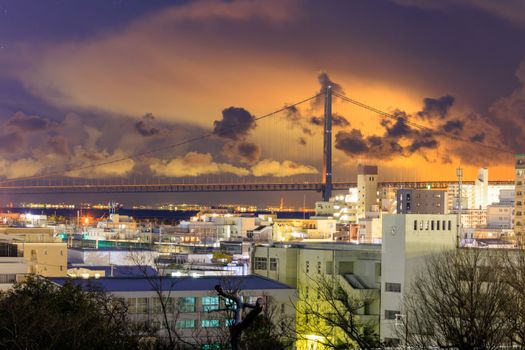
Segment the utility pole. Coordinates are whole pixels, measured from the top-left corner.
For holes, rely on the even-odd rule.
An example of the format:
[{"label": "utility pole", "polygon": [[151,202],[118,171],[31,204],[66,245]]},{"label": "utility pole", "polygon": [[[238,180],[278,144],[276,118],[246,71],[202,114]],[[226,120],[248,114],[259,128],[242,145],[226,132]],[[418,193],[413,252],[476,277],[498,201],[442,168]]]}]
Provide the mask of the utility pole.
[{"label": "utility pole", "polygon": [[322,193],[323,201],[327,202],[331,198],[332,188],[332,86],[327,86],[325,93],[324,114],[324,138],[323,161]]},{"label": "utility pole", "polygon": [[456,245],[458,249],[460,245],[460,241],[462,233],[462,201],[462,184],[463,170],[460,166],[456,169],[456,173],[458,181],[458,203],[457,236],[457,240]]}]

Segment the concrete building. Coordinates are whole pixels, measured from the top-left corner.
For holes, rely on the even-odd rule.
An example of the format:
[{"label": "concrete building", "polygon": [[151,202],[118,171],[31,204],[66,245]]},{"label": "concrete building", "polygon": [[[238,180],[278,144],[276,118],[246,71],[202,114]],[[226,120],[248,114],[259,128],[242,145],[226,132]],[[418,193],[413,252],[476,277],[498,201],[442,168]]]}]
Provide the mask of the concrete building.
[{"label": "concrete building", "polygon": [[485,209],[489,203],[489,196],[488,173],[488,168],[480,168],[478,171],[477,177],[475,181],[474,188],[475,193],[474,194],[474,204],[473,209]]},{"label": "concrete building", "polygon": [[[361,320],[379,325],[379,293],[381,264],[380,259],[380,245],[370,244],[328,243],[309,243],[275,244],[268,246],[256,246],[254,250],[252,270],[256,274],[273,279],[297,288],[299,295],[299,302],[306,298],[322,304],[319,291],[314,288],[316,280],[327,277],[334,278],[350,295],[362,293],[372,297],[374,301],[358,312]],[[305,322],[311,326],[306,329],[315,329],[317,323],[320,327],[325,324],[322,320],[312,317],[305,319],[297,315],[297,329],[300,339],[297,343],[297,349],[321,349],[320,334],[303,333]],[[328,308],[326,312],[331,312]],[[334,333],[334,338],[338,335]]]},{"label": "concrete building", "polygon": [[367,212],[377,211],[379,210],[378,191],[378,166],[358,164],[357,177],[358,203],[357,214],[358,218],[365,217]]},{"label": "concrete building", "polygon": [[525,235],[525,214],[524,216],[525,210],[525,154],[516,154],[515,171],[515,209],[514,230],[516,238],[522,240]]},{"label": "concrete building", "polygon": [[101,248],[97,249],[87,248],[70,248],[68,262],[71,264],[98,265],[108,265],[106,266],[115,265],[125,266],[136,265],[138,260],[143,265],[153,266],[155,258],[159,257],[159,252],[154,250],[140,249],[135,248],[131,250],[128,248]]},{"label": "concrete building", "polygon": [[380,337],[383,342],[395,344],[399,342],[395,329],[396,320],[403,316],[404,312],[402,306],[403,297],[409,288],[413,279],[424,264],[424,258],[432,253],[448,249],[455,249],[457,242],[457,236],[456,215],[439,215],[411,214],[401,215],[383,215],[383,233],[381,259],[381,288]]},{"label": "concrete building", "polygon": [[514,211],[514,206],[509,203],[505,204],[494,204],[487,206],[487,228],[513,229]]},{"label": "concrete building", "polygon": [[401,189],[396,192],[397,212],[399,214],[444,214],[448,213],[447,203],[448,203],[446,190],[432,190],[410,189]]},{"label": "concrete building", "polygon": [[[509,195],[508,191],[514,192],[514,185],[506,185],[502,184],[494,185],[489,185],[488,181],[489,179],[488,168],[480,168],[473,184],[462,184],[462,209],[486,209],[487,206],[491,204],[500,202],[502,191],[504,191],[503,195],[508,196]],[[459,185],[455,183],[449,185],[447,190],[448,196],[448,206],[449,210],[454,210],[458,209],[458,199]]]},{"label": "concrete building", "polygon": [[28,273],[28,265],[27,260],[23,258],[22,253],[18,250],[18,246],[12,242],[15,238],[3,235],[0,238],[0,291],[6,290],[8,289],[23,276]]},{"label": "concrete building", "polygon": [[357,243],[365,243],[380,244],[382,237],[382,219],[378,212],[378,217],[370,217],[359,219],[358,238]]},{"label": "concrete building", "polygon": [[[167,297],[171,298],[171,307],[168,311],[169,325],[182,339],[195,345],[196,348],[218,348],[218,339],[224,340],[224,334],[228,334],[228,327],[232,321],[228,317],[229,312],[219,310],[227,308],[224,299],[219,297],[214,290],[214,285],[221,284],[225,290],[240,289],[245,301],[253,303],[261,296],[272,309],[277,320],[288,319],[293,328],[295,317],[295,310],[291,303],[295,300],[295,289],[282,283],[258,276],[231,276],[193,278],[189,277],[173,277],[151,282],[143,277],[84,279],[74,279],[73,282],[86,289],[98,286],[115,297],[124,299],[128,305],[130,316],[137,321],[145,321],[158,328],[161,335],[165,330],[158,296],[152,286],[162,283],[162,289]],[[68,280],[64,278],[51,278],[50,280],[58,285],[62,285]]]},{"label": "concrete building", "polygon": [[277,219],[273,220],[273,241],[283,242],[288,241],[317,240],[333,240],[336,229],[336,220],[329,217],[315,217],[308,219]]},{"label": "concrete building", "polygon": [[[466,229],[486,227],[487,223],[487,209],[462,209],[461,216],[461,221],[462,227]],[[457,215],[457,211],[454,210],[450,213]]]},{"label": "concrete building", "polygon": [[511,189],[500,189],[499,192],[498,200],[497,202],[504,204],[510,204],[514,205],[515,199],[515,189],[513,188]]},{"label": "concrete building", "polygon": [[55,277],[66,276],[67,272],[67,244],[60,239],[55,237],[52,229],[44,228],[12,227],[0,227],[0,234],[14,239],[12,243],[17,245],[19,253],[28,263],[28,272],[48,277]]}]

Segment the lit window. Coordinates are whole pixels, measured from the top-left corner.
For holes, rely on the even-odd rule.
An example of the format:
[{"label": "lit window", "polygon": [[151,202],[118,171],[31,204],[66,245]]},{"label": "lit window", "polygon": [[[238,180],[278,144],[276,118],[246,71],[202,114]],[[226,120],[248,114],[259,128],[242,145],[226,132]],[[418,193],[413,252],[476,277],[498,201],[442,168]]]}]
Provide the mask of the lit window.
[{"label": "lit window", "polygon": [[210,297],[202,297],[202,309],[205,313],[206,312],[217,310],[219,309],[219,297],[217,296],[212,296]]},{"label": "lit window", "polygon": [[176,323],[176,327],[180,329],[186,329],[195,328],[195,320],[178,320]]},{"label": "lit window", "polygon": [[184,313],[191,312],[195,312],[195,303],[196,298],[194,297],[182,297],[180,298],[179,299],[179,306],[178,304],[179,311]]},{"label": "lit window", "polygon": [[215,328],[220,326],[220,321],[218,320],[201,320],[201,327],[204,328]]}]

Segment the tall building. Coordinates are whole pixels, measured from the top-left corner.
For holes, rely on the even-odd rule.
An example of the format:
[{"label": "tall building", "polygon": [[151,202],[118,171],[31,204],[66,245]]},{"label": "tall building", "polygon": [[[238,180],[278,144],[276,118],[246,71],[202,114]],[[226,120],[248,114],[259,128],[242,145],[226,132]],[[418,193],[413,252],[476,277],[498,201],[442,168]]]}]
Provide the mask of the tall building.
[{"label": "tall building", "polygon": [[517,238],[520,239],[524,236],[525,231],[523,215],[524,210],[525,194],[525,154],[516,154],[515,171],[515,206],[514,231]]},{"label": "tall building", "polygon": [[475,181],[474,209],[485,209],[489,203],[488,168],[480,168],[478,171],[477,177]]},{"label": "tall building", "polygon": [[[380,259],[380,245],[369,244],[327,243],[301,243],[265,245],[256,246],[253,255],[253,273],[276,280],[296,288],[299,298],[297,304],[301,310],[301,303],[307,300],[317,305],[328,314],[335,311],[322,298],[321,292],[316,287],[316,283],[319,279],[328,277],[338,282],[339,286],[352,295],[359,296],[363,294],[371,298],[371,302],[357,312],[361,321],[370,323],[379,326],[379,312],[380,306],[379,293],[381,264]],[[326,321],[313,315],[307,316],[299,312],[296,319],[298,338],[296,346],[297,350],[326,349],[322,344],[327,341],[336,342],[339,337],[344,338],[344,334],[337,328],[326,330]],[[313,328],[318,330],[312,333]]]},{"label": "tall building", "polygon": [[448,212],[447,207],[447,192],[444,190],[431,190],[409,189],[401,189],[396,192],[397,213],[402,214],[445,214]]},{"label": "tall building", "polygon": [[358,193],[358,217],[365,217],[366,212],[374,211],[378,211],[378,185],[377,187],[378,179],[378,166],[358,164],[358,171],[357,181]]},{"label": "tall building", "polygon": [[383,231],[381,261],[381,301],[380,324],[380,338],[386,343],[399,344],[399,337],[396,328],[397,320],[405,316],[403,305],[404,296],[410,287],[413,280],[424,264],[425,257],[435,252],[456,248],[457,234],[456,215],[437,215],[415,214],[396,215],[384,214],[383,219]]}]

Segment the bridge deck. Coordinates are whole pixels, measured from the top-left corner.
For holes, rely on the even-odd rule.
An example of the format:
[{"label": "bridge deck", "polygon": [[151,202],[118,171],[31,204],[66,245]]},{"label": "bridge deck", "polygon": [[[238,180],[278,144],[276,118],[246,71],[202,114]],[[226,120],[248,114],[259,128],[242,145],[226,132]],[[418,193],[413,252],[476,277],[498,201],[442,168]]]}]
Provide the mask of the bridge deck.
[{"label": "bridge deck", "polygon": [[[322,183],[306,182],[304,183],[240,183],[218,184],[183,184],[179,183],[167,184],[136,184],[114,185],[92,185],[88,184],[82,185],[8,185],[0,186],[0,193],[7,194],[31,194],[54,193],[133,193],[156,192],[235,192],[262,191],[322,191]],[[457,183],[453,181],[429,181],[425,182],[380,182],[378,186],[383,187],[406,188],[423,189],[430,186],[435,189],[445,189],[449,186],[447,185]],[[351,187],[356,187],[356,182],[333,182],[333,190],[346,190]],[[488,182],[492,185],[499,184],[514,184],[514,181],[506,180],[501,181],[494,181]],[[462,184],[472,184],[475,182],[467,181]]]}]

